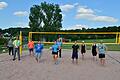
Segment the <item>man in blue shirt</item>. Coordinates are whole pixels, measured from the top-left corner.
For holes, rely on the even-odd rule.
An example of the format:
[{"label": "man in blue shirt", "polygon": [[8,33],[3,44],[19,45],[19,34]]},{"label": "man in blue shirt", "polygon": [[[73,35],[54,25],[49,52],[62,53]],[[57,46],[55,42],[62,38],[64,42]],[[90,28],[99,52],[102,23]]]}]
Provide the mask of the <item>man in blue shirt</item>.
[{"label": "man in blue shirt", "polygon": [[58,50],[59,54],[60,55],[58,55],[60,59],[61,57],[61,53],[62,45],[62,41],[61,41],[58,39],[56,44],[59,46],[59,52]]},{"label": "man in blue shirt", "polygon": [[43,44],[42,45],[40,41],[38,41],[38,42],[35,46],[35,56],[38,63],[40,59],[42,54]]},{"label": "man in blue shirt", "polygon": [[104,46],[102,39],[99,45],[98,43],[97,50],[98,48],[98,50],[100,61],[100,62],[103,66],[105,63],[105,54],[107,49],[105,45]]}]

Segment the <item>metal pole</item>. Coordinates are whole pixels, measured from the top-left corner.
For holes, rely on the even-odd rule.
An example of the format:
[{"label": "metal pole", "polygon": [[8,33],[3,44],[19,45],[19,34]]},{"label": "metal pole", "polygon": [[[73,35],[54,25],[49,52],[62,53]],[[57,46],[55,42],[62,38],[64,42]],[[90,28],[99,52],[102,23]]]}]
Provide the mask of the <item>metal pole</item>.
[{"label": "metal pole", "polygon": [[116,44],[118,44],[118,33],[116,33]]},{"label": "metal pole", "polygon": [[119,33],[118,37],[119,36],[118,40],[118,44],[120,44],[120,31]]},{"label": "metal pole", "polygon": [[31,34],[30,36],[31,33],[29,31],[29,37],[28,38],[30,42]]},{"label": "metal pole", "polygon": [[22,55],[22,31],[20,31],[20,37],[19,35],[20,41],[20,55]]}]

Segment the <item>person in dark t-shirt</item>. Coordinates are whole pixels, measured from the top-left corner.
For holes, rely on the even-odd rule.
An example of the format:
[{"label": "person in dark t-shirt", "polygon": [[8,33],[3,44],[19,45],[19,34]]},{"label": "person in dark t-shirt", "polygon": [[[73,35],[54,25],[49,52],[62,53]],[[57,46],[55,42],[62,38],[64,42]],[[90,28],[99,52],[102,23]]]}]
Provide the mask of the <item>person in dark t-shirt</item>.
[{"label": "person in dark t-shirt", "polygon": [[73,53],[72,51],[72,61],[74,64],[74,59],[76,59],[76,63],[78,63],[78,54],[79,44],[78,46],[76,40],[73,46],[72,44]]}]

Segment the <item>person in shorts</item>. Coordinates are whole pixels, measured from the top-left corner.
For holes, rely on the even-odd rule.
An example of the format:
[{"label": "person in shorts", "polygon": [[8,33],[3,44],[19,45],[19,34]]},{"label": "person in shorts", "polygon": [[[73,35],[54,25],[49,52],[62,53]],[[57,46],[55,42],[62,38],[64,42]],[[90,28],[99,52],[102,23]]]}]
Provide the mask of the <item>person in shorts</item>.
[{"label": "person in shorts", "polygon": [[28,43],[29,53],[31,55],[33,55],[34,49],[34,43],[31,39]]},{"label": "person in shorts", "polygon": [[42,55],[43,45],[39,40],[38,42],[35,46],[35,57],[37,62],[39,62]]},{"label": "person in shorts", "polygon": [[72,55],[72,63],[74,63],[74,59],[76,59],[76,65],[78,62],[78,54],[79,44],[78,46],[76,40],[73,46],[72,44],[72,50],[73,48]]},{"label": "person in shorts", "polygon": [[86,52],[86,46],[84,42],[85,41],[82,41],[81,48],[82,60],[84,60],[84,55]]},{"label": "person in shorts", "polygon": [[99,43],[97,47],[98,51],[100,60],[100,64],[103,65],[105,64],[105,54],[107,50],[107,47],[104,45],[102,40],[101,39],[100,44]]},{"label": "person in shorts", "polygon": [[58,59],[58,55],[59,47],[56,42],[55,40],[53,47],[52,45],[52,53],[55,64],[57,64]]}]

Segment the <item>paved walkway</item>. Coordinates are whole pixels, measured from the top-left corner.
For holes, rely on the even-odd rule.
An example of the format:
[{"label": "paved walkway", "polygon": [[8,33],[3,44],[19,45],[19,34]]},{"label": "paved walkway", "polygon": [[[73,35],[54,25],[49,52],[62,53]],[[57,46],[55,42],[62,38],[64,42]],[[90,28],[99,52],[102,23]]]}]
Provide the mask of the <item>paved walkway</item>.
[{"label": "paved walkway", "polygon": [[105,66],[101,66],[99,63],[99,61],[93,61],[92,58],[90,50],[89,52],[88,50],[85,56],[85,60],[81,60],[81,55],[79,55],[79,64],[72,64],[71,59],[71,50],[63,50],[62,52],[62,56],[63,56],[61,60],[60,64],[56,65],[53,63],[52,56],[49,50],[44,50],[41,59],[40,63],[37,63],[34,58],[33,56],[29,56],[28,53],[28,51],[24,51],[23,54],[23,58],[22,56],[21,61],[12,61],[12,56],[10,56],[7,54],[1,54],[0,57],[0,80],[120,80],[120,52],[111,51],[107,52],[106,59],[106,64]]}]

